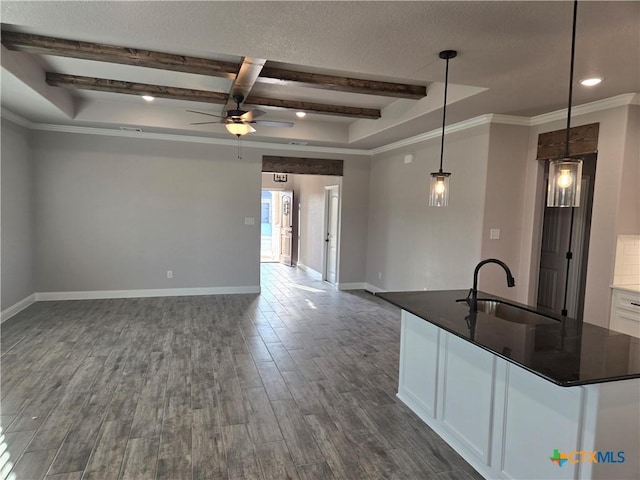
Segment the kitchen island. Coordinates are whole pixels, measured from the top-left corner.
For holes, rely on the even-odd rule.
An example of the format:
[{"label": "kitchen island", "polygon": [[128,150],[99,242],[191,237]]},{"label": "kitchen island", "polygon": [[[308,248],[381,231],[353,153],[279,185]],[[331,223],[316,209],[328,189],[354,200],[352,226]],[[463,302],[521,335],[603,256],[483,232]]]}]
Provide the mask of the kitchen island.
[{"label": "kitchen island", "polygon": [[[463,290],[438,291],[377,293],[377,295],[402,309],[402,317],[398,397],[486,478],[523,479],[640,479],[640,339],[571,319],[551,318],[506,320],[481,311],[471,315],[468,303],[461,301],[468,293]],[[479,298],[501,300],[497,297],[479,292]]]}]

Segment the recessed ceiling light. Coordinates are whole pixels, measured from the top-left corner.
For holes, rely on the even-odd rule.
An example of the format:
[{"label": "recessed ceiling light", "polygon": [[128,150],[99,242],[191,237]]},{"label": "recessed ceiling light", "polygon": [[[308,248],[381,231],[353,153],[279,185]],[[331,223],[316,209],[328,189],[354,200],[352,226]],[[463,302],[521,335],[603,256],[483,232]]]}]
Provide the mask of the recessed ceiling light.
[{"label": "recessed ceiling light", "polygon": [[580,84],[584,86],[593,86],[597,85],[603,81],[603,77],[593,77],[591,78],[587,78],[580,80]]},{"label": "recessed ceiling light", "polygon": [[150,102],[154,101],[155,99],[155,97],[148,95],[143,95],[142,97],[145,101]]},{"label": "recessed ceiling light", "polygon": [[299,112],[296,112],[296,116],[300,118],[304,118],[306,116],[306,112],[301,111],[297,111]]}]

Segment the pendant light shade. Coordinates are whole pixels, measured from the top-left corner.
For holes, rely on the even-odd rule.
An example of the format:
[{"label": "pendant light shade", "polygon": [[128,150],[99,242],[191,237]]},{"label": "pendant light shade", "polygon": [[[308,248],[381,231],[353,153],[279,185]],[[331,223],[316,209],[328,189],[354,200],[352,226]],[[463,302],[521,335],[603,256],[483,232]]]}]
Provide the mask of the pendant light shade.
[{"label": "pendant light shade", "polygon": [[564,158],[560,159],[550,160],[549,169],[547,200],[547,207],[578,207],[580,202],[580,192],[582,176],[582,160],[579,158],[570,158],[569,152],[573,83],[575,51],[577,8],[578,1],[574,0],[570,69],[569,92]]},{"label": "pendant light shade", "polygon": [[445,81],[444,98],[441,141],[440,164],[439,171],[431,173],[430,195],[429,200],[429,206],[443,207],[448,206],[449,196],[449,178],[451,173],[443,171],[444,142],[448,84],[448,76],[449,60],[457,56],[457,51],[453,50],[446,50],[439,53],[440,58],[446,60]]},{"label": "pendant light shade", "polygon": [[580,203],[580,197],[582,173],[582,161],[568,158],[550,161],[549,168],[549,179],[547,197],[547,206],[552,207],[578,207]]},{"label": "pendant light shade", "polygon": [[256,131],[252,126],[247,124],[241,123],[226,123],[226,128],[230,133],[239,137],[246,134],[251,133]]},{"label": "pendant light shade", "polygon": [[430,196],[429,203],[430,206],[448,206],[449,188],[449,181],[450,173],[444,172],[435,172],[431,174]]}]

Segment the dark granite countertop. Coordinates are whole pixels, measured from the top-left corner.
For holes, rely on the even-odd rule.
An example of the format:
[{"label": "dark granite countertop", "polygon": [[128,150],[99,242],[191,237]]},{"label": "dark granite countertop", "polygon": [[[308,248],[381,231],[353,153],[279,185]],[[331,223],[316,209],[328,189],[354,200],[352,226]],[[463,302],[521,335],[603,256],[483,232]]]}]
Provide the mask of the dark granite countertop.
[{"label": "dark granite countertop", "polygon": [[[636,378],[640,378],[640,339],[597,326],[559,317],[535,324],[507,321],[479,311],[473,323],[467,303],[455,301],[467,297],[467,290],[443,290],[439,291],[417,291],[377,293],[379,297],[433,324],[549,381],[561,386],[575,386]],[[532,308],[479,291],[478,298],[496,299],[526,308]]]}]

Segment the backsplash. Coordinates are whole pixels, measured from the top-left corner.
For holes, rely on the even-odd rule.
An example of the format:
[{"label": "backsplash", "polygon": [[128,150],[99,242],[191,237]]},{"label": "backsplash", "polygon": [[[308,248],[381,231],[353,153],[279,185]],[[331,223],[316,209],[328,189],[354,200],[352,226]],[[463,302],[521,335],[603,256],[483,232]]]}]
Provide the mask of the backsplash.
[{"label": "backsplash", "polygon": [[615,261],[614,278],[614,285],[636,285],[640,284],[640,235],[618,235]]}]

